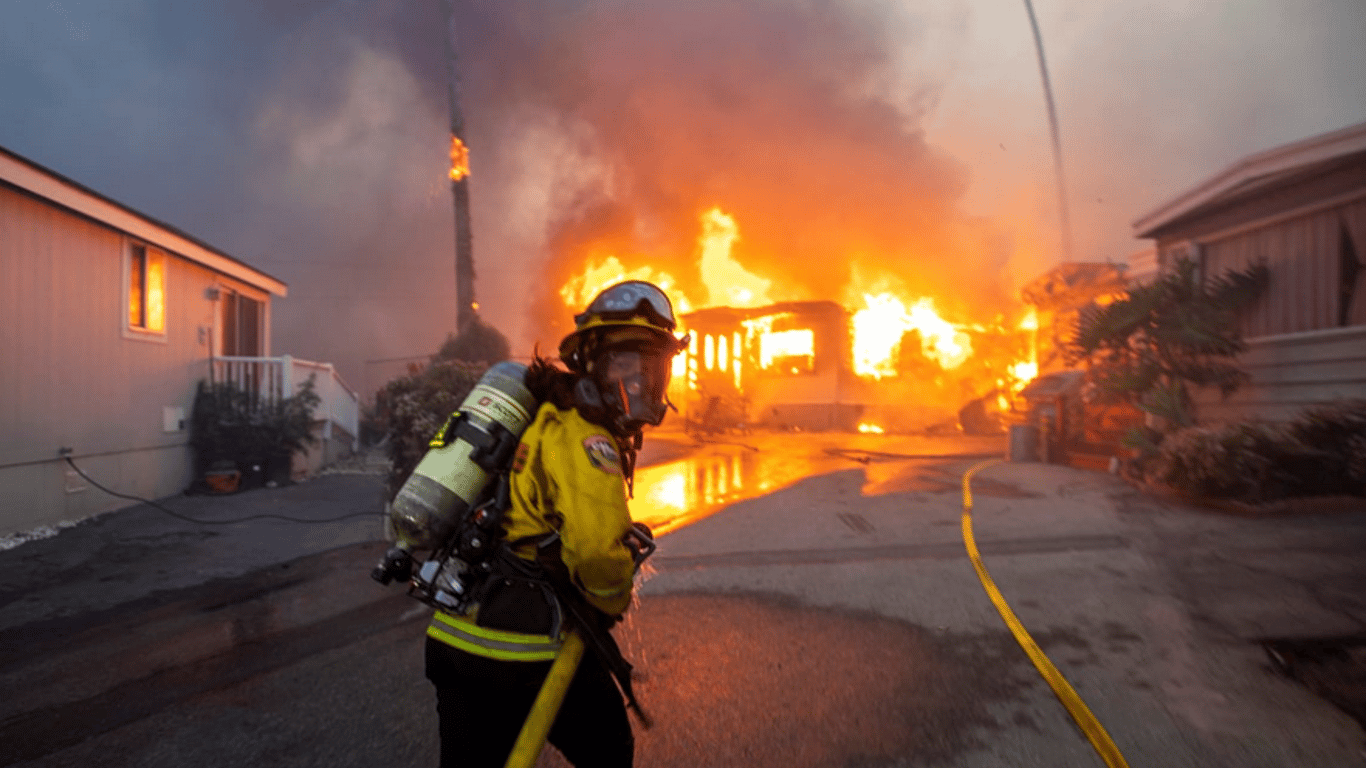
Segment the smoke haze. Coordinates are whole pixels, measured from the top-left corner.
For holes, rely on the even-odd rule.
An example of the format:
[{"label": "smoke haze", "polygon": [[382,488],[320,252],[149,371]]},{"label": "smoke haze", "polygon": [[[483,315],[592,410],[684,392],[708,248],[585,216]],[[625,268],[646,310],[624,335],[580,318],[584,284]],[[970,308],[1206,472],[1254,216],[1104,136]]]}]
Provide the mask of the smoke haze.
[{"label": "smoke haze", "polygon": [[[817,1],[510,0],[457,4],[457,41],[471,158],[477,293],[484,317],[508,334],[519,354],[555,343],[568,318],[556,290],[590,258],[616,254],[627,266],[650,265],[672,273],[689,296],[702,296],[695,262],[700,213],[715,205],[735,217],[741,233],[733,255],[749,270],[773,281],[772,297],[845,299],[851,276],[889,273],[968,320],[1007,310],[1019,285],[1061,259],[1047,126],[1028,20],[1020,3]],[[397,359],[431,354],[454,325],[453,221],[448,180],[445,9],[437,0],[182,3],[165,0],[58,2],[3,0],[0,11],[0,144],[206,241],[289,283],[291,295],[275,304],[274,352],[336,363],[349,383],[367,396]],[[1036,1],[1060,116],[1077,260],[1120,260],[1138,248],[1128,222],[1248,153],[1366,120],[1365,7],[1358,0],[1162,2],[1126,5]]]}]

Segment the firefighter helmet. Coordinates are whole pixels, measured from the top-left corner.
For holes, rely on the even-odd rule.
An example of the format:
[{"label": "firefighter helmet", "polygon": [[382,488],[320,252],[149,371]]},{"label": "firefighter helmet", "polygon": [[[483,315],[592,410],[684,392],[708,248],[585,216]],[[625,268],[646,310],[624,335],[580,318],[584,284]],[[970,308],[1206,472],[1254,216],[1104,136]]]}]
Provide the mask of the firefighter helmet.
[{"label": "firefighter helmet", "polygon": [[559,345],[560,358],[575,372],[586,373],[596,350],[608,346],[631,345],[661,348],[671,356],[681,350],[687,341],[673,336],[677,323],[670,300],[664,292],[652,283],[638,280],[628,280],[608,287],[598,294],[583,312],[575,315],[575,330],[566,336]]}]

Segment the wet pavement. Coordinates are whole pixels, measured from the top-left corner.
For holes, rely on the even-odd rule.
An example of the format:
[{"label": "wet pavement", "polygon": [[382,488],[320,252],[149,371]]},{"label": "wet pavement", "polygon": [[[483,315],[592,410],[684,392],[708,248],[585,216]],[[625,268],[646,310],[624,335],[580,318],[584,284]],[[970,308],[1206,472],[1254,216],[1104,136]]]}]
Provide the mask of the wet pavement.
[{"label": "wet pavement", "polygon": [[[853,765],[1086,766],[1101,764],[996,615],[962,549],[960,479],[964,471],[1003,447],[1000,440],[755,433],[699,445],[679,434],[657,435],[643,455],[633,511],[665,532],[635,606],[616,634],[640,674],[638,693],[659,724],[638,735],[638,765],[795,766]],[[143,506],[114,513],[0,553],[0,686],[10,693],[0,707],[0,765],[372,765],[434,762],[435,703],[421,672],[422,606],[367,577],[378,552],[380,470],[360,465],[295,486],[220,497],[179,497],[162,501],[177,512],[220,521],[264,513],[335,522],[301,524],[268,519],[198,527]],[[1362,726],[1322,693],[1285,675],[1263,646],[1267,639],[1366,636],[1366,507],[1271,519],[1237,518],[1153,499],[1104,474],[1036,464],[1001,464],[982,470],[974,484],[974,531],[986,565],[1015,612],[1136,766],[1364,766]],[[550,749],[540,765],[564,765]]]},{"label": "wet pavement", "polygon": [[[643,466],[637,471],[636,492],[631,507],[633,516],[660,535],[693,523],[735,503],[777,492],[803,479],[863,465],[866,469],[865,495],[921,490],[946,491],[958,488],[959,478],[923,464],[923,460],[946,457],[983,458],[1001,456],[1001,438],[907,436],[894,438],[866,435],[779,432],[738,434],[723,437],[694,439],[667,431],[651,442],[647,440]],[[801,450],[784,450],[795,443]],[[680,457],[679,446],[689,447]]]}]

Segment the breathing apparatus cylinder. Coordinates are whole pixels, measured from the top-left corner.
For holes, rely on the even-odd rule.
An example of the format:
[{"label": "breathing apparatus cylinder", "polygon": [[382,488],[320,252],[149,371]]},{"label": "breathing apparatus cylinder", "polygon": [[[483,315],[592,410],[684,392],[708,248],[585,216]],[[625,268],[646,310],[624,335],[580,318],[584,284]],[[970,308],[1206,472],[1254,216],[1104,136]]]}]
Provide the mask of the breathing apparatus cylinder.
[{"label": "breathing apparatus cylinder", "polygon": [[398,548],[410,553],[413,549],[438,549],[445,544],[471,509],[488,496],[494,473],[508,466],[522,433],[531,421],[537,408],[537,401],[524,383],[526,365],[505,360],[489,369],[430,443],[431,447],[399,491],[389,508],[389,515]]}]

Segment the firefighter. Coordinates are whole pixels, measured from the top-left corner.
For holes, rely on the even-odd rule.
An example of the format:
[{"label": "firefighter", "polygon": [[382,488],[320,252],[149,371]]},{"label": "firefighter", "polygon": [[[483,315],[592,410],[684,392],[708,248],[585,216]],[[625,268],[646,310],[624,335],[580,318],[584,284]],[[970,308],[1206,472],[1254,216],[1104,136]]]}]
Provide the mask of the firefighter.
[{"label": "firefighter", "polygon": [[673,358],[687,342],[674,336],[676,323],[669,298],[647,281],[626,281],[603,290],[575,320],[575,330],[562,341],[558,351],[568,371],[537,355],[528,370],[525,383],[541,404],[518,444],[511,466],[502,563],[467,616],[437,610],[427,631],[426,674],[437,690],[442,766],[502,766],[568,629],[585,636],[589,650],[580,663],[548,738],[576,766],[631,766],[635,739],[613,673],[632,704],[628,669],[608,631],[631,603],[638,534],[627,511],[628,492],[643,425],[660,425],[668,407],[666,392]]}]

